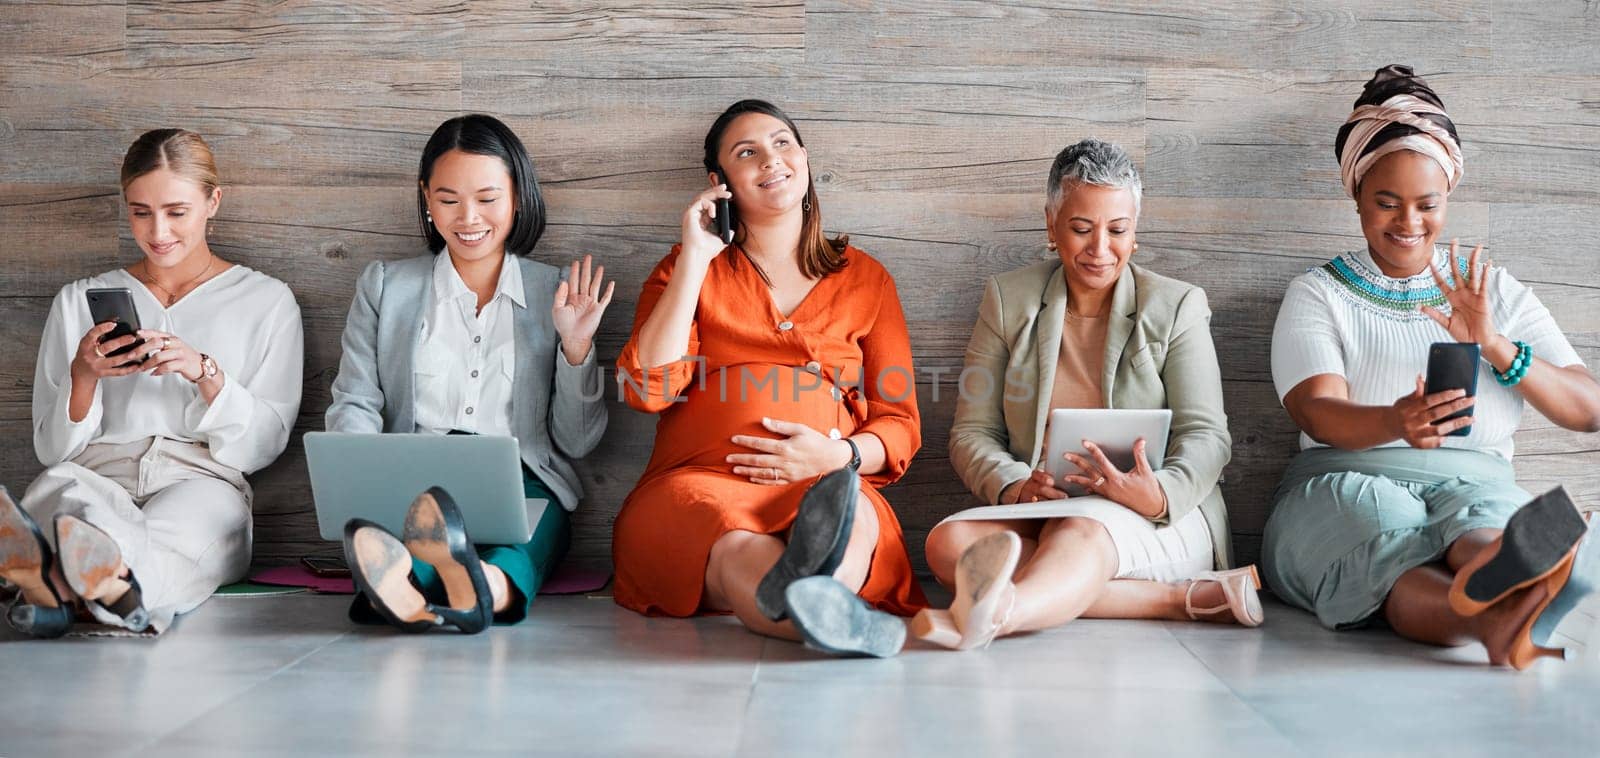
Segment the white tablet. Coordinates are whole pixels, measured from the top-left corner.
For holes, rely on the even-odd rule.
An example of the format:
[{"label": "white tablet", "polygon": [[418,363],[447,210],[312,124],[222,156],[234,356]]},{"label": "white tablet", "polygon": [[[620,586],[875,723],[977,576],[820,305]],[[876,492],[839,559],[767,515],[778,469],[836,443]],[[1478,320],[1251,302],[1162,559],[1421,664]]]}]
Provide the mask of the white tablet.
[{"label": "white tablet", "polygon": [[1083,488],[1073,484],[1061,485],[1062,476],[1082,473],[1062,456],[1068,452],[1088,456],[1081,442],[1086,439],[1098,445],[1118,470],[1127,471],[1133,467],[1133,451],[1135,443],[1141,437],[1146,440],[1146,460],[1152,470],[1162,469],[1167,447],[1172,411],[1168,409],[1055,409],[1050,411],[1043,467],[1057,482],[1057,487],[1074,496],[1089,494]]}]

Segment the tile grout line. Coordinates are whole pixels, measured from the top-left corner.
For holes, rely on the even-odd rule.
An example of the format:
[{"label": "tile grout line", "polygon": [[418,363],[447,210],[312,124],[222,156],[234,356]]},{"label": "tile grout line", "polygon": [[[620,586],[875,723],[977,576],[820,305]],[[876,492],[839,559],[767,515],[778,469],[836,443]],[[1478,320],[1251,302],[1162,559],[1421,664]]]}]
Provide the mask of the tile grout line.
[{"label": "tile grout line", "polygon": [[736,757],[740,755],[740,747],[742,743],[743,735],[746,730],[754,700],[754,691],[758,683],[759,676],[768,647],[770,639],[763,639],[762,644],[751,675],[745,703],[735,732],[732,751],[730,755]]},{"label": "tile grout line", "polygon": [[1276,722],[1246,698],[1214,668],[1179,636],[1172,632],[1171,627],[1164,624],[1165,630],[1196,661],[1210,673],[1218,682],[1224,686],[1232,697],[1258,716],[1273,732],[1279,734],[1285,741],[1303,754],[1307,754],[1304,747],[1297,742],[1291,735],[1283,731]]},{"label": "tile grout line", "polygon": [[188,727],[258,688],[334,643],[349,635],[349,630],[341,633],[272,671],[264,677],[211,707],[204,710],[170,730],[133,747],[126,755],[142,755],[161,741],[179,734]]}]

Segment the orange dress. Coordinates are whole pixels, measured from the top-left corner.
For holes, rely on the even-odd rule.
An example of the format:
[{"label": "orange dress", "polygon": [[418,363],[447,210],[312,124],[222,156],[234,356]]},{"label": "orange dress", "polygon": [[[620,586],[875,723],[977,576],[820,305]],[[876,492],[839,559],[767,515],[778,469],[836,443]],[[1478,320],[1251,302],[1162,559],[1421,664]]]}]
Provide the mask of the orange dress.
[{"label": "orange dress", "polygon": [[727,454],[752,451],[730,442],[735,434],[774,436],[760,425],[763,416],[803,423],[823,433],[874,433],[887,452],[884,471],[862,477],[864,494],[876,512],[881,529],[868,576],[859,594],[877,609],[910,616],[927,602],[914,579],[899,520],[878,489],[902,476],[920,445],[920,423],[907,328],[893,279],[882,265],[859,249],[846,248],[846,267],[820,280],[789,317],[779,312],[755,267],[730,246],[711,263],[700,293],[686,353],[695,358],[644,371],[638,362],[638,332],[664,292],[678,259],[676,248],[657,265],[642,288],[631,339],[618,358],[619,378],[628,404],[639,410],[659,414],[654,449],[646,471],[624,502],[614,524],[615,600],[622,606],[650,615],[690,616],[699,613],[710,547],[731,529],[778,535],[792,526],[802,494],[813,480],[781,486],[756,484],[732,473]]}]

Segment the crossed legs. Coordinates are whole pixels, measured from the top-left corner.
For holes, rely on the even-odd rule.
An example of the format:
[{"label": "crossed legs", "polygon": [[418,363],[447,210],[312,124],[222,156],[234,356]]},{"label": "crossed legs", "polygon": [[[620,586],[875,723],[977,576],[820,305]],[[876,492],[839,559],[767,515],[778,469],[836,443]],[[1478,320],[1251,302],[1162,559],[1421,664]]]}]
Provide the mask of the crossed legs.
[{"label": "crossed legs", "polygon": [[968,547],[987,536],[1004,531],[1016,532],[1021,539],[1022,553],[1013,579],[1016,595],[1000,635],[1053,628],[1081,617],[1127,619],[1189,619],[1185,597],[1199,607],[1224,609],[1207,619],[1230,620],[1223,589],[1217,582],[1203,581],[1191,591],[1188,582],[1168,583],[1146,580],[1114,579],[1118,569],[1118,552],[1110,534],[1100,522],[1083,516],[1044,520],[956,521],[942,523],[929,534],[926,547],[929,564],[936,578],[945,586],[954,588],[957,562]]},{"label": "crossed legs", "polygon": [[[775,622],[768,619],[757,609],[755,597],[757,586],[783,553],[787,535],[770,535],[735,529],[724,534],[713,544],[707,561],[702,608],[713,611],[731,611],[750,630],[760,634],[798,641],[800,637],[790,620]],[[853,522],[843,561],[832,576],[852,591],[859,591],[866,581],[879,535],[878,519],[871,502],[858,492]]]}]

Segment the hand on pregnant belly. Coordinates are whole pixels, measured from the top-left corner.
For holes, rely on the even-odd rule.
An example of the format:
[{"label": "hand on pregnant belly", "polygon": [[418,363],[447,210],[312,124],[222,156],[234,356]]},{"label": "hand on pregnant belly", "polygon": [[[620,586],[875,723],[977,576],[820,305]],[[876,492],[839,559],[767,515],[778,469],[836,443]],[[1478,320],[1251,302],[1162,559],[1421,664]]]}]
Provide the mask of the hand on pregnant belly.
[{"label": "hand on pregnant belly", "polygon": [[849,445],[842,440],[833,439],[804,424],[764,417],[761,426],[781,438],[746,435],[733,435],[730,440],[735,444],[758,452],[731,454],[726,457],[736,475],[748,477],[754,484],[783,485],[811,478],[844,467],[850,460]]}]

